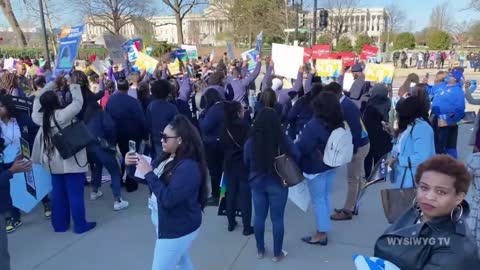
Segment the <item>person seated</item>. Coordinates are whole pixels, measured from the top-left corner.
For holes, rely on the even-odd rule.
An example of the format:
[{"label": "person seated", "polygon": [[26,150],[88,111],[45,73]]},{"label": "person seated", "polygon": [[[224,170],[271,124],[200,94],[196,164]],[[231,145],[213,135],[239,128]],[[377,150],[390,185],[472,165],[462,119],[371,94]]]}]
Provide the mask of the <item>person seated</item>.
[{"label": "person seated", "polygon": [[374,256],[391,262],[401,269],[415,270],[462,269],[480,269],[480,259],[478,255],[478,249],[465,220],[469,213],[469,204],[464,200],[472,180],[464,164],[447,155],[436,155],[419,166],[416,172],[415,179],[417,190],[413,205],[390,226],[376,242]]}]

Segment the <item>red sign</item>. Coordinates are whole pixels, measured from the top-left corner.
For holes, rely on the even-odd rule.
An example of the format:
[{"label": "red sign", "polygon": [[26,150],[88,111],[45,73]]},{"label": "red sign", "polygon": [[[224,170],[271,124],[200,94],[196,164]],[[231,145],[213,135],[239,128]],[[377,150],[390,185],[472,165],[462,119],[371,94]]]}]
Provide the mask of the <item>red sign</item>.
[{"label": "red sign", "polygon": [[368,45],[364,45],[362,48],[360,55],[360,60],[367,61],[369,58],[376,57],[377,54],[379,49],[377,47]]},{"label": "red sign", "polygon": [[354,65],[355,63],[355,57],[356,57],[355,53],[351,52],[337,52],[336,54],[335,52],[336,58],[334,59],[341,59],[343,63],[344,68],[345,67],[349,66],[350,67]]},{"label": "red sign", "polygon": [[330,44],[327,44],[323,45],[313,45],[312,48],[312,58],[315,59],[328,59],[330,54],[332,50],[332,46]]},{"label": "red sign", "polygon": [[304,57],[303,59],[304,63],[310,62],[309,61],[312,56],[312,49],[306,48],[304,48]]}]

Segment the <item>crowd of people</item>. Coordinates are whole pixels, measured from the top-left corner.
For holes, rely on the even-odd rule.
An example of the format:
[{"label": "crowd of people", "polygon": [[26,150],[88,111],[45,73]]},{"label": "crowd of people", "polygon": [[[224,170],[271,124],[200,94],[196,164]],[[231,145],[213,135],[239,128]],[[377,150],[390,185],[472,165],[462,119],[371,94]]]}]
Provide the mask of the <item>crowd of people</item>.
[{"label": "crowd of people", "polygon": [[[457,160],[458,122],[465,117],[465,100],[475,104],[480,103],[471,96],[471,83],[465,79],[463,67],[454,67],[437,73],[433,84],[413,73],[409,75],[396,96],[392,97],[387,85],[365,81],[362,62],[345,68],[339,77],[328,83],[323,82],[314,69],[307,73],[302,65],[291,88],[287,79],[275,74],[275,62],[269,58],[258,58],[255,68],[249,71],[247,62],[231,60],[225,55],[216,63],[191,60],[183,65],[180,74],[171,74],[166,62],[160,63],[152,74],[133,68],[125,56],[125,63],[113,63],[107,72],[98,75],[90,68],[53,75],[49,63],[19,59],[14,71],[0,70],[0,121],[2,149],[13,147],[20,149],[20,138],[27,140],[32,150],[31,161],[18,157],[14,160],[2,160],[0,168],[0,226],[5,226],[6,230],[0,229],[0,269],[10,269],[6,233],[21,227],[20,211],[13,206],[9,191],[12,174],[30,170],[33,163],[42,165],[52,174],[52,193],[43,200],[45,216],[50,218],[54,232],[69,231],[72,216],[74,233],[82,234],[97,226],[85,218],[84,192],[87,172],[91,175],[90,200],[96,200],[104,195],[101,189],[103,167],[110,173],[114,211],[128,208],[129,204],[121,190],[136,192],[140,183],[149,187],[148,201],[152,222],[157,231],[152,270],[167,269],[194,269],[189,253],[192,243],[201,232],[202,212],[205,206],[218,206],[220,198],[220,184],[223,176],[227,189],[226,201],[227,231],[234,231],[238,225],[236,218],[237,209],[242,212],[243,236],[255,235],[258,260],[264,258],[268,252],[264,239],[266,218],[269,212],[273,228],[272,261],[279,262],[288,255],[283,243],[285,229],[284,218],[289,189],[285,186],[274,165],[277,156],[287,155],[293,159],[304,175],[313,204],[316,228],[301,240],[307,244],[326,246],[333,221],[349,221],[359,214],[356,203],[361,190],[376,164],[386,155],[390,156],[387,162],[392,169],[390,180],[396,188],[417,187],[416,203],[378,239],[375,248],[375,256],[388,260],[402,269],[443,269],[480,267],[480,259],[477,244],[480,240],[480,220],[473,214],[466,225],[469,209],[465,196],[471,185],[472,179],[465,165]],[[345,203],[332,210],[330,196],[338,167],[327,166],[323,157],[332,132],[340,128],[347,130],[352,136],[353,156],[347,166]],[[66,158],[55,142],[58,132],[78,122],[84,123],[93,138],[85,147]],[[408,247],[409,256],[405,256],[407,247],[396,246],[386,239],[412,236],[424,237],[448,236],[454,239],[450,246]],[[12,99],[13,95],[33,102],[31,115],[15,108]],[[477,118],[472,144],[477,152],[480,144]],[[255,83],[265,61],[266,71],[258,89]],[[350,87],[343,84],[347,77],[355,79]],[[477,212],[479,200],[471,202]],[[478,197],[480,192],[477,184],[473,186]],[[118,163],[118,151],[123,159]],[[252,225],[252,207],[255,211]]]},{"label": "crowd of people", "polygon": [[424,51],[395,51],[392,56],[395,67],[406,68],[416,67],[418,69],[441,69],[448,68],[450,69],[456,66],[464,67],[473,69],[475,72],[480,69],[480,52],[465,51],[457,52],[454,49],[448,52],[444,51],[431,51],[428,50]]}]

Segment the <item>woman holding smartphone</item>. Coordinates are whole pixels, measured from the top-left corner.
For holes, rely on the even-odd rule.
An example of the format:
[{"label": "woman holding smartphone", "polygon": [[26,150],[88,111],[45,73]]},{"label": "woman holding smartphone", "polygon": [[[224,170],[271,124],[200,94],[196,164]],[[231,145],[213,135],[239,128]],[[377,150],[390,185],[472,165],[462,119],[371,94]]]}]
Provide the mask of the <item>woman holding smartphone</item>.
[{"label": "woman holding smartphone", "polygon": [[197,238],[202,220],[202,211],[205,206],[207,198],[207,167],[204,150],[199,133],[187,118],[182,115],[177,115],[174,119],[164,130],[161,141],[164,155],[160,157],[151,165],[140,155],[130,152],[125,157],[126,165],[131,166],[135,165],[138,173],[144,175],[144,179],[135,178],[141,183],[147,184],[152,192],[149,202],[152,222],[157,229],[157,238],[155,246],[152,270],[158,270],[173,269],[176,265],[177,269],[194,270],[193,264],[190,259],[189,252],[192,242]]}]

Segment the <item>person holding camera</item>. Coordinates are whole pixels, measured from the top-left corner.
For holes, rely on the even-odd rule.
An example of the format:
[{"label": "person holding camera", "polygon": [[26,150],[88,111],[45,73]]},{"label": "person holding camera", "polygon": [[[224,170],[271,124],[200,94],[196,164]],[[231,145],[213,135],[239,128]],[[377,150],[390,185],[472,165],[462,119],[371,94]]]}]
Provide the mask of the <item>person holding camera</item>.
[{"label": "person holding camera", "polygon": [[96,223],[86,221],[84,199],[84,183],[86,178],[87,166],[87,157],[85,148],[81,150],[71,157],[66,159],[62,158],[59,151],[55,146],[53,142],[53,138],[58,132],[57,126],[63,129],[71,125],[75,117],[81,110],[84,102],[80,85],[82,78],[74,74],[68,79],[69,90],[72,97],[72,102],[62,110],[60,102],[56,93],[52,91],[55,87],[55,83],[48,84],[45,88],[38,92],[33,104],[32,120],[41,127],[36,136],[32,153],[32,162],[43,165],[52,175],[52,182],[51,205],[52,211],[51,222],[55,232],[66,232],[69,228],[71,215],[74,222],[74,232],[80,234],[89,231],[95,227]]}]

